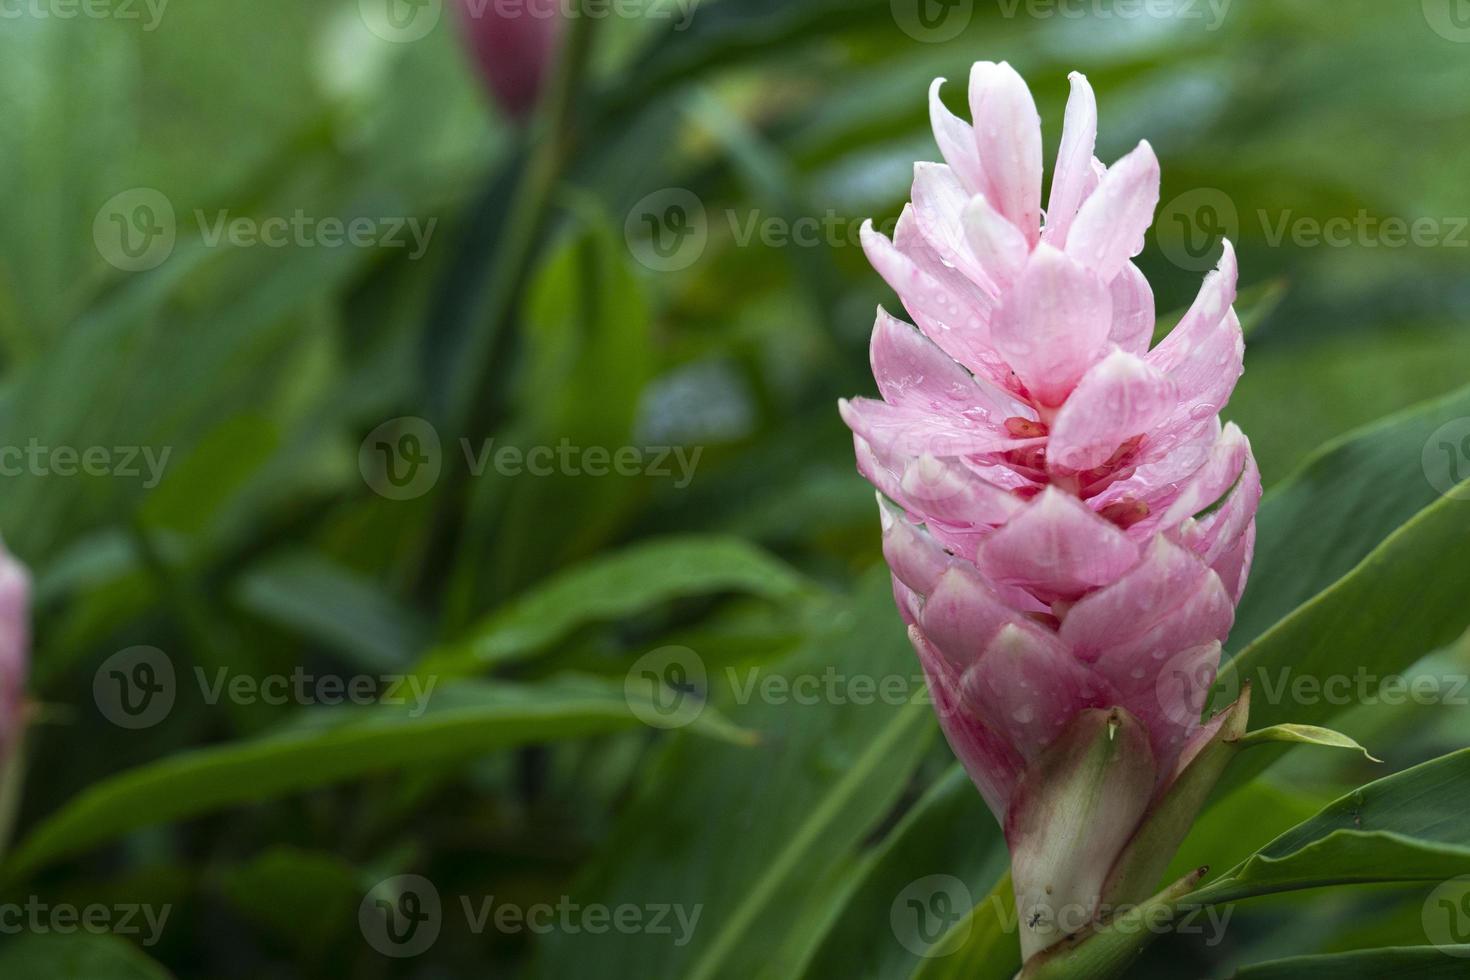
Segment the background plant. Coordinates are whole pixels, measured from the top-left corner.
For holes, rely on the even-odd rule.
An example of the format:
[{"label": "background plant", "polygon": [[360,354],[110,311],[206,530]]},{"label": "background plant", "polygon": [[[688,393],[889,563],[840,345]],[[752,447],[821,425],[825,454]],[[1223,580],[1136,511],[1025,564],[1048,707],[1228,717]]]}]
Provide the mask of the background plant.
[{"label": "background plant", "polygon": [[[36,575],[31,770],[0,903],[171,907],[160,941],[26,929],[0,938],[0,971],[19,976],[818,976],[1010,976],[1015,938],[983,911],[1004,870],[1004,849],[921,704],[743,696],[749,677],[914,675],[879,559],[870,492],[855,474],[835,398],[867,390],[866,343],[874,306],[891,299],[854,244],[860,218],[897,216],[913,160],[936,157],[918,91],[980,58],[1011,60],[1033,83],[1044,117],[1058,119],[1070,68],[1107,93],[1100,157],[1111,160],[1146,135],[1163,161],[1163,203],[1141,263],[1167,312],[1194,295],[1210,231],[1224,229],[1242,253],[1246,372],[1225,415],[1250,433],[1266,481],[1256,562],[1221,681],[1257,680],[1251,723],[1330,723],[1387,761],[1258,749],[1240,759],[1174,869],[1211,864],[1205,892],[1233,910],[1223,937],[1163,935],[1134,969],[1139,976],[1458,974],[1439,885],[1467,872],[1465,712],[1453,704],[1261,694],[1259,678],[1464,674],[1465,575],[1467,370],[1463,142],[1470,49],[1447,4],[1294,3],[1179,4],[1176,18],[1126,17],[1108,5],[958,4],[944,41],[899,2],[708,0],[686,25],[651,15],[574,22],[560,70],[526,128],[502,119],[482,94],[446,15],[417,40],[384,40],[356,2],[167,5],[160,17],[58,17],[45,5],[0,22],[0,447],[46,447],[47,472],[23,460],[4,476],[0,531]],[[654,933],[468,929],[458,896],[506,902],[701,906],[692,942]],[[201,697],[194,668],[244,677],[421,675],[438,681],[427,710]],[[701,447],[690,485],[659,476],[472,472],[459,439],[474,446]],[[417,957],[386,957],[365,938],[358,909],[380,883],[409,873],[431,880],[446,906],[439,938]],[[441,443],[439,479],[417,496],[393,500],[358,459],[369,433],[405,415],[425,419]],[[167,716],[137,729],[109,720],[95,685],[110,659],[142,645],[162,652],[177,675]],[[639,658],[670,647],[694,652],[711,706],[682,728],[653,728],[660,692],[627,681]],[[161,194],[175,216],[173,250],[141,271],[108,245],[109,215],[138,216],[139,188]],[[894,924],[916,881],[946,875],[979,910],[934,945]],[[323,245],[321,220],[437,221],[426,250]],[[208,240],[224,212],[255,223],[300,213],[319,224],[278,249]],[[669,210],[693,196],[706,228],[659,266],[639,224]],[[812,246],[744,235],[834,216]],[[64,448],[109,450],[105,474],[61,474]],[[1392,245],[1387,218],[1434,223],[1428,244]],[[1276,890],[1344,878],[1376,880],[1327,893]],[[1331,219],[1352,219],[1344,244],[1312,243]],[[141,449],[170,456],[151,487]],[[1333,959],[1260,966],[1299,953]],[[120,473],[130,447],[143,474]]]}]

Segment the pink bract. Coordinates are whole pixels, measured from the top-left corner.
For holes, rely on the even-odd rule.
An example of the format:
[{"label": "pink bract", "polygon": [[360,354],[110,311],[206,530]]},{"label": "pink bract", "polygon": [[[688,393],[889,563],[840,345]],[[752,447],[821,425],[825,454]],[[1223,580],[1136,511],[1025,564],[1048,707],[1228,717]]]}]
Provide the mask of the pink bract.
[{"label": "pink bract", "polygon": [[1191,308],[1167,337],[1151,348],[1155,317],[1152,288],[1131,259],[1140,252],[1159,197],[1159,165],[1146,141],[1108,167],[1093,156],[1097,106],[1086,78],[1075,72],[1047,207],[1042,208],[1041,122],[1027,85],[1008,64],[978,63],[968,84],[973,126],[954,116],[940,100],[941,79],[930,90],[931,120],[945,163],[917,163],[911,194],[890,239],[865,224],[861,240],[872,263],[901,299],[916,327],[878,310],[870,357],[881,398],[842,402],[841,414],[854,433],[859,471],[880,491],[884,546],[898,605],[931,684],[945,735],[994,813],[1004,823],[1019,778],[1084,709],[1122,707],[1145,728],[1156,792],[1164,789],[1208,732],[1199,719],[1251,562],[1260,478],[1245,435],[1218,417],[1242,371],[1243,339],[1235,311],[1236,259],[1229,243]]}]

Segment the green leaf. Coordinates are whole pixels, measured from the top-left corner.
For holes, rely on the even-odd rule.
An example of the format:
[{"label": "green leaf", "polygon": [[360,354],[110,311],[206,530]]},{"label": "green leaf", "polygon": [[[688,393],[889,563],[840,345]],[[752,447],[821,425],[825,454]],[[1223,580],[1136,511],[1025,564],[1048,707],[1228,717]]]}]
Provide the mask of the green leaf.
[{"label": "green leaf", "polygon": [[[294,728],[261,738],[187,752],[96,783],[39,825],[18,847],[3,870],[10,876],[23,875],[59,858],[90,848],[136,829],[389,770],[468,760],[505,747],[637,728],[642,718],[658,716],[656,703],[620,686],[570,677],[557,682],[537,685],[467,682],[438,691],[426,687],[403,695],[404,704],[304,712]],[[688,731],[745,745],[750,738],[708,707],[689,719]]]},{"label": "green leaf", "polygon": [[1019,935],[1011,878],[1008,872],[997,882],[988,895],[946,933],[933,947],[934,953],[922,961],[912,975],[913,980],[1010,980],[1021,966]]},{"label": "green leaf", "polygon": [[316,552],[303,549],[277,555],[251,568],[234,583],[234,600],[246,609],[290,631],[317,640],[340,652],[350,662],[370,669],[389,670],[406,666],[423,643],[423,627],[414,616],[374,582]]},{"label": "green leaf", "polygon": [[1330,729],[1310,725],[1280,724],[1249,732],[1235,740],[1235,744],[1241,747],[1273,743],[1296,743],[1348,749],[1361,752],[1370,762],[1382,762],[1369,753],[1367,749],[1348,736]]},{"label": "green leaf", "polygon": [[[632,467],[610,465],[617,452],[640,447],[635,440],[640,398],[654,371],[657,348],[643,287],[623,235],[615,231],[604,209],[584,195],[567,195],[580,222],[532,273],[519,317],[519,365],[513,379],[499,386],[510,391],[509,403],[483,410],[494,420],[477,422],[498,437],[465,444],[483,469],[471,487],[469,541],[487,540],[487,544],[461,550],[453,584],[454,622],[480,610],[484,595],[512,596],[525,585],[581,559],[614,539],[638,500],[660,480],[669,485],[693,477],[699,451],[680,446],[681,456],[647,457]],[[525,468],[504,475],[494,468],[506,447],[519,449]],[[595,450],[605,454],[598,463],[591,454]]]},{"label": "green leaf", "polygon": [[636,103],[641,99],[670,88],[676,83],[753,56],[766,58],[779,49],[830,37],[835,28],[847,28],[890,15],[888,5],[872,0],[815,0],[811,3],[793,4],[777,0],[722,0],[699,9],[699,15],[688,20],[672,19],[665,30],[651,40],[645,52],[633,60],[637,76],[626,81],[617,96],[618,102]]},{"label": "green leaf", "polygon": [[1402,947],[1359,950],[1337,954],[1293,957],[1246,966],[1232,974],[1234,980],[1381,980],[1393,977],[1412,977],[1418,980],[1462,980],[1470,970],[1470,945]]},{"label": "green leaf", "polygon": [[0,976],[52,980],[172,980],[172,975],[125,940],[115,936],[77,932],[70,934],[50,933],[28,934],[7,943],[0,951]]},{"label": "green leaf", "polygon": [[1470,872],[1470,843],[1465,842],[1464,815],[1470,807],[1470,748],[1377,780],[1335,801],[1312,818],[1281,835],[1229,872],[1189,896],[1200,903],[1222,903],[1265,894],[1344,883],[1439,881]]},{"label": "green leaf", "polygon": [[631,616],[649,608],[686,597],[737,592],[784,602],[805,594],[810,587],[795,571],[746,541],[733,537],[693,535],[652,540],[582,563],[556,575],[481,621],[464,641],[430,655],[421,669],[426,672],[467,672],[490,667],[536,654],[580,627]]},{"label": "green leaf", "polygon": [[1443,398],[1421,404],[1335,439],[1320,448],[1303,466],[1264,496],[1257,515],[1257,547],[1248,586],[1231,633],[1231,648],[1237,650],[1348,573],[1394,531],[1441,497],[1431,479],[1447,487],[1459,482],[1448,455],[1424,449],[1433,432],[1446,423],[1470,415],[1469,386]]},{"label": "green leaf", "polygon": [[333,854],[282,845],[271,847],[243,863],[218,870],[211,875],[211,885],[248,919],[289,940],[299,957],[325,951],[335,938],[354,927],[356,908],[361,899],[359,873],[350,863]]},{"label": "green leaf", "polygon": [[[832,977],[866,976],[889,978],[907,977],[921,960],[929,923],[918,919],[941,889],[965,899],[955,911],[968,916],[975,896],[986,892],[1005,871],[1009,859],[999,827],[963,768],[956,763],[923,796],[866,859],[861,873],[801,975],[814,980]],[[903,906],[910,897],[921,903],[912,917],[897,920],[905,928],[874,928],[874,922],[893,921],[911,911]],[[1007,890],[1005,903],[1013,901]]]},{"label": "green leaf", "polygon": [[1332,796],[1308,795],[1298,790],[1282,788],[1265,779],[1257,779],[1209,807],[1196,821],[1183,845],[1175,855],[1164,876],[1165,880],[1176,880],[1190,869],[1208,864],[1217,869],[1228,868],[1244,860],[1271,840],[1314,815],[1332,800]]},{"label": "green leaf", "polygon": [[[1227,664],[1216,683],[1216,692],[1237,690],[1244,679],[1253,683],[1252,721],[1270,725],[1284,723],[1309,725],[1326,721],[1356,701],[1350,694],[1358,676],[1383,679],[1402,671],[1427,653],[1456,639],[1470,623],[1470,606],[1465,603],[1463,583],[1470,577],[1470,551],[1463,546],[1470,510],[1464,501],[1446,496],[1424,509],[1395,532],[1345,576],[1271,628]],[[1249,753],[1237,761],[1222,781],[1222,786],[1237,787],[1271,763],[1271,753]]]},{"label": "green leaf", "polygon": [[[542,945],[535,976],[678,976],[686,978],[747,978],[789,975],[770,963],[769,952],[801,921],[810,902],[831,897],[822,883],[892,808],[936,728],[927,696],[908,700],[922,691],[922,676],[893,605],[888,571],[875,569],[854,600],[836,600],[824,620],[831,625],[800,652],[765,668],[761,679],[743,680],[715,700],[739,726],[769,734],[749,752],[686,740],[671,742],[657,765],[645,774],[644,787],[571,895],[580,903],[665,902],[701,915],[691,941],[681,946],[660,935],[552,935]],[[902,679],[905,694],[898,698],[863,696],[839,682],[834,697],[798,698],[763,694],[763,679],[773,678],[806,688],[803,678]]]}]

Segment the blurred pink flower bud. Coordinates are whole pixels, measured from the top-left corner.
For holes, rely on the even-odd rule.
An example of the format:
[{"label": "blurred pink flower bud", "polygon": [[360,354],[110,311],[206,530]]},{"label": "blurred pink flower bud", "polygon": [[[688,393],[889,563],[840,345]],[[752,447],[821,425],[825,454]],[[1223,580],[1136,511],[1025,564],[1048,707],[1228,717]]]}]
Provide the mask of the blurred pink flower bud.
[{"label": "blurred pink flower bud", "polygon": [[563,23],[558,0],[458,0],[463,29],[478,68],[501,107],[512,117],[522,118],[534,107],[556,56]]},{"label": "blurred pink flower bud", "polygon": [[[858,398],[839,406],[854,435],[859,469],[880,492],[884,547],[899,607],[928,677],[946,736],[1008,835],[1018,902],[1049,900],[1095,909],[1111,867],[1152,806],[1220,725],[1201,726],[1200,714],[1249,571],[1261,483],[1248,440],[1218,417],[1242,371],[1243,338],[1234,310],[1237,264],[1230,245],[1178,326],[1155,347],[1153,292],[1131,258],[1140,252],[1159,197],[1159,165],[1146,141],[1108,168],[1093,156],[1097,117],[1093,91],[1075,72],[1047,208],[1042,210],[1042,126],[1028,87],[1009,64],[976,63],[968,86],[974,126],[951,114],[931,87],[930,116],[946,164],[916,163],[911,198],[889,239],[864,225],[862,245],[918,327],[878,310],[870,357],[881,400]],[[1076,768],[1107,766],[1107,797],[1094,799]],[[1063,933],[1032,922],[1022,938],[1029,956]]]}]

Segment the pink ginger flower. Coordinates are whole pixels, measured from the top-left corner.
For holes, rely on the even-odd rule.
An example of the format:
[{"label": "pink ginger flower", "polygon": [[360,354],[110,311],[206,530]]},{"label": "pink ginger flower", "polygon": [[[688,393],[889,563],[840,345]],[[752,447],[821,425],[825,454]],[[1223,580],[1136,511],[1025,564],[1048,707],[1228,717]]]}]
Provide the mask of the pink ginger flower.
[{"label": "pink ginger flower", "polygon": [[[890,240],[865,223],[861,239],[871,262],[899,296],[918,329],[878,309],[870,358],[882,401],[860,398],[839,405],[854,439],[859,470],[880,492],[884,554],[892,573],[896,600],[928,678],[946,738],[1007,833],[1019,903],[1061,891],[1095,909],[1114,861],[1147,813],[1221,722],[1202,727],[1199,717],[1251,565],[1260,478],[1244,434],[1218,417],[1242,371],[1243,341],[1234,303],[1237,269],[1230,244],[1178,326],[1152,349],[1155,315],[1151,286],[1130,259],[1140,252],[1158,200],[1159,164],[1146,141],[1108,168],[1093,156],[1097,108],[1087,79],[1075,72],[1047,208],[1042,210],[1041,122],[1026,83],[1008,64],[976,63],[968,87],[974,127],[951,114],[939,99],[941,78],[930,89],[931,122],[946,163],[916,163],[912,192]],[[1115,784],[1137,788],[1068,855],[1037,858],[1037,762],[1084,713],[1137,733]],[[1028,955],[1066,933],[1045,929],[1022,941]],[[1054,890],[1060,861],[1069,885]]]},{"label": "pink ginger flower", "polygon": [[30,640],[29,615],[30,580],[25,568],[0,544],[0,761],[8,757],[24,722],[24,691],[28,669]]},{"label": "pink ginger flower", "polygon": [[458,0],[463,30],[477,66],[488,87],[506,113],[515,118],[525,117],[536,104],[544,82],[556,57],[563,26],[563,19],[557,0]]}]

